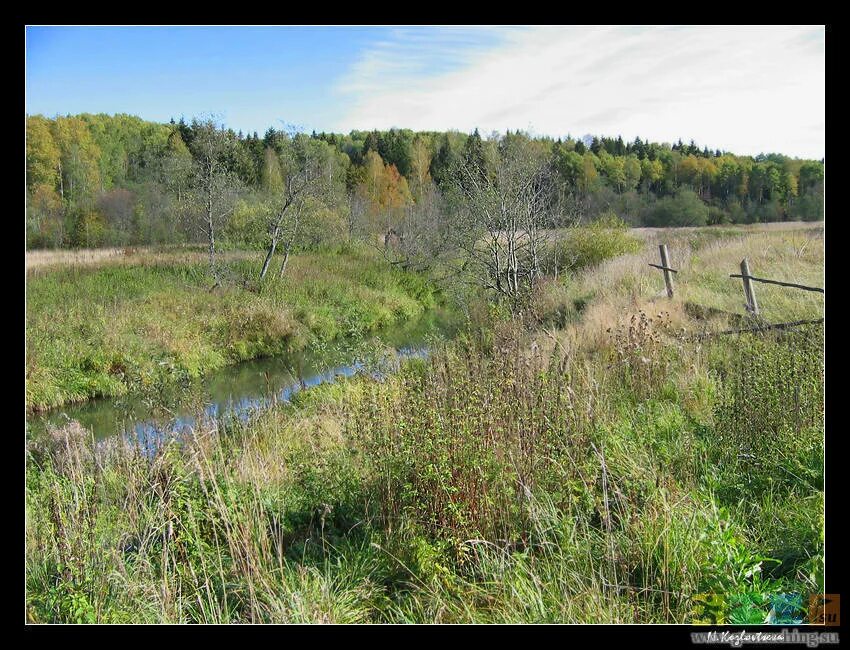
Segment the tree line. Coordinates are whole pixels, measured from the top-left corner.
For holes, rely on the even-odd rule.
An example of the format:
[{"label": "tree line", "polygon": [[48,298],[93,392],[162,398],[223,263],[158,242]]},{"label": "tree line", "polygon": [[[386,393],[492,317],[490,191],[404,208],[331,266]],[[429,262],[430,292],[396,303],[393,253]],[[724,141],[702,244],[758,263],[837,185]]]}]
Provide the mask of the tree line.
[{"label": "tree line", "polygon": [[[670,226],[823,218],[824,162],[777,155],[742,156],[683,143],[624,142],[621,137],[547,138],[516,132],[484,138],[477,132],[352,131],[348,134],[294,132],[269,128],[263,135],[234,132],[208,119],[155,124],[130,115],[85,114],[62,117],[26,116],[27,245],[31,247],[82,247],[199,242],[209,242],[213,268],[217,245],[262,248],[267,251],[263,277],[278,251],[286,260],[292,249],[357,238],[391,244],[396,263],[411,264],[430,255],[465,230],[461,217],[488,188],[497,193],[506,184],[504,154],[521,149],[546,165],[547,202],[558,205],[546,220],[552,227],[614,213],[631,225]],[[469,195],[473,184],[480,195]]]}]

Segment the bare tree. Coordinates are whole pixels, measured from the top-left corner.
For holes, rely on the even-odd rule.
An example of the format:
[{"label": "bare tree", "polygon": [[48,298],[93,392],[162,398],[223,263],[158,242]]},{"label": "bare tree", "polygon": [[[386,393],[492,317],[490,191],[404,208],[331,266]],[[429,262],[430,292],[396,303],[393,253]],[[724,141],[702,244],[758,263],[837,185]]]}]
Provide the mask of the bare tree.
[{"label": "bare tree", "polygon": [[418,200],[404,209],[378,244],[381,254],[393,265],[422,272],[431,269],[435,262],[453,249],[453,237],[457,234],[453,228],[442,196],[432,181],[418,191]]},{"label": "bare tree", "polygon": [[193,224],[204,236],[208,243],[210,269],[217,287],[221,284],[220,277],[216,263],[216,233],[227,221],[234,209],[241,185],[239,178],[229,167],[235,146],[235,139],[232,133],[218,127],[212,119],[192,125],[195,132],[191,147],[194,160],[190,176],[189,186],[183,195],[187,204],[187,213]]},{"label": "bare tree", "polygon": [[284,259],[279,271],[278,278],[282,276],[287,265],[291,248],[297,234],[309,184],[307,178],[299,173],[288,178],[285,183],[285,189],[281,192],[278,205],[270,211],[269,226],[270,239],[267,253],[260,272],[260,281],[265,278],[278,245],[284,240]]},{"label": "bare tree", "polygon": [[479,283],[516,302],[529,293],[542,273],[542,257],[549,227],[558,211],[558,195],[550,162],[527,141],[516,138],[499,142],[498,153],[487,166],[482,159],[470,158],[458,163],[453,180],[453,188],[461,203],[467,236],[464,243],[465,253]]},{"label": "bare tree", "polygon": [[280,187],[268,188],[273,197],[274,206],[269,212],[268,228],[269,234],[269,244],[260,274],[260,281],[265,278],[278,246],[282,244],[283,258],[277,277],[282,277],[286,269],[293,244],[296,240],[309,198],[317,196],[326,184],[326,175],[321,161],[311,155],[309,147],[300,136],[294,142],[295,147],[291,161],[287,161],[285,179]]}]

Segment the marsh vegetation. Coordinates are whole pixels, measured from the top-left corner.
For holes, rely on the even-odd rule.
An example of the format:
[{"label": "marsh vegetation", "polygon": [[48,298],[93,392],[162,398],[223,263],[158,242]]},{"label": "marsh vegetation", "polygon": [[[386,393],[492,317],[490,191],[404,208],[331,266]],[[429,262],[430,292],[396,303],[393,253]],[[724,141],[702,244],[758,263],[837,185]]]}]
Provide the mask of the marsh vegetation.
[{"label": "marsh vegetation", "polygon": [[[263,260],[260,252],[225,262],[222,287],[209,292],[208,260],[133,263],[110,261],[83,268],[44,269],[29,278],[31,364],[28,392],[46,404],[92,393],[91,385],[44,377],[112,377],[109,364],[124,363],[121,385],[104,379],[102,394],[118,394],[177,373],[207,370],[238,359],[362,335],[383,324],[409,320],[439,302],[465,322],[452,340],[433,341],[427,358],[409,359],[396,372],[377,377],[360,373],[311,388],[247,418],[199,416],[189,434],[149,452],[127,437],[99,441],[76,422],[50,428],[27,442],[27,612],[31,621],[139,622],[763,622],[778,595],[823,590],[823,330],[817,325],[791,331],[708,336],[730,324],[723,312],[743,312],[740,283],[727,277],[742,255],[765,275],[821,284],[823,264],[822,228],[751,232],[733,228],[632,233],[611,221],[548,233],[535,279],[519,301],[486,291],[482,275],[452,285],[391,263],[368,246],[295,254],[283,279],[273,278],[256,293],[239,286]],[[823,297],[775,288],[760,292],[765,313],[774,320],[823,316]],[[678,273],[675,299],[657,298],[664,284],[653,268],[659,237],[668,243]],[[711,317],[692,315],[689,302],[717,308]],[[170,360],[167,373],[150,359]]]}]

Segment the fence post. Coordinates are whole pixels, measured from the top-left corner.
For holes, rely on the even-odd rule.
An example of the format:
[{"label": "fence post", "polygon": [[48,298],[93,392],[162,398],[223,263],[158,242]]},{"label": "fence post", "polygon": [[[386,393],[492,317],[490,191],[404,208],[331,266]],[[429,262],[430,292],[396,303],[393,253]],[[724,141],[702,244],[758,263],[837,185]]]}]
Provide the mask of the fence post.
[{"label": "fence post", "polygon": [[660,244],[659,247],[661,260],[661,264],[663,268],[664,277],[668,299],[673,297],[673,290],[672,273],[667,269],[671,268],[669,261],[667,248],[666,244]]},{"label": "fence post", "polygon": [[757,316],[759,313],[759,309],[753,284],[750,278],[751,276],[747,258],[744,258],[740,264],[745,297],[747,302],[746,307],[749,312]]}]

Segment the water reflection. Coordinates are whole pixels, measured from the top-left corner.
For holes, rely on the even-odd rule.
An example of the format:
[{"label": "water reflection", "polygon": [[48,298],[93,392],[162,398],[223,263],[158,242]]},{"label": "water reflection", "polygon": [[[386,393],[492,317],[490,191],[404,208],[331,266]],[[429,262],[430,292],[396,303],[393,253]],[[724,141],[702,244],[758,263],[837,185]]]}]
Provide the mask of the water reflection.
[{"label": "water reflection", "polygon": [[123,433],[151,452],[169,438],[179,439],[195,430],[198,416],[211,420],[234,418],[243,422],[275,402],[288,402],[300,390],[361,372],[380,378],[397,367],[403,359],[426,356],[433,343],[450,335],[455,326],[445,314],[434,312],[403,326],[384,331],[373,337],[359,342],[343,342],[293,355],[248,361],[222,369],[201,380],[178,387],[160,387],[155,397],[136,394],[110,399],[97,399],[31,416],[27,422],[31,434],[46,430],[47,424],[60,425],[75,419],[99,439]]}]

